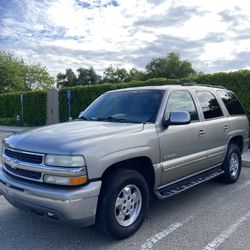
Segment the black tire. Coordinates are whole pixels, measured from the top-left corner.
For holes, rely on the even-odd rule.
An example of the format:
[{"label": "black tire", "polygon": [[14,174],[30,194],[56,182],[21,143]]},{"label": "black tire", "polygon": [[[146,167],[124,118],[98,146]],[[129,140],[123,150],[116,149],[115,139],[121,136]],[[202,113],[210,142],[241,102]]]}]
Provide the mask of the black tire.
[{"label": "black tire", "polygon": [[[227,183],[231,184],[236,182],[239,178],[241,171],[241,163],[242,161],[241,156],[241,152],[238,146],[234,144],[229,144],[228,147],[227,153],[224,161],[222,165],[222,169],[225,171],[223,175],[219,177],[219,180],[225,183]],[[238,163],[238,167],[235,167],[235,171],[233,171],[232,164],[231,162],[234,158],[238,158],[236,160]],[[232,158],[233,156],[233,159]]]},{"label": "black tire", "polygon": [[[97,218],[97,222],[105,233],[113,238],[120,240],[129,236],[136,232],[142,224],[145,218],[148,209],[149,203],[149,191],[148,186],[144,178],[141,174],[136,171],[127,169],[116,169],[109,175],[104,179],[102,188],[98,204]],[[135,220],[131,225],[123,226],[119,224],[117,217],[117,208],[115,205],[119,195],[123,195],[124,188],[131,187],[138,188],[133,191],[141,195],[141,202],[137,202],[134,206],[135,209],[137,207],[136,213]],[[118,209],[118,213],[123,215],[121,210],[124,209],[124,203],[121,203],[121,208]],[[120,199],[124,202],[125,196],[126,194],[127,199],[130,197],[125,193],[124,197]],[[126,202],[126,204],[131,205],[128,200]],[[132,212],[136,210],[131,208]],[[125,218],[129,218],[130,216],[125,216]],[[128,211],[127,207],[125,211]]]}]

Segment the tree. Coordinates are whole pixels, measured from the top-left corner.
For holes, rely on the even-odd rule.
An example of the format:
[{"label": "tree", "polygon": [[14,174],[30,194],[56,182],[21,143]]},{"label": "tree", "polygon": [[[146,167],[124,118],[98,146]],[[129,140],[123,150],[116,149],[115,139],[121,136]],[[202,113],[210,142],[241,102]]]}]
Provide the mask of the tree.
[{"label": "tree", "polygon": [[77,81],[78,85],[92,84],[96,84],[101,82],[101,76],[96,73],[93,67],[89,67],[91,68],[81,68],[77,69],[78,75]]},{"label": "tree", "polygon": [[77,82],[77,78],[73,70],[69,68],[70,69],[66,69],[66,75],[65,73],[67,82],[68,87],[75,86]]},{"label": "tree", "polygon": [[186,60],[182,61],[179,55],[175,53],[172,52],[165,57],[155,58],[148,64],[146,66],[146,73],[148,78],[158,78],[163,77],[175,79],[186,77],[190,75],[191,74],[195,73],[194,69],[192,68],[192,64],[188,61]]},{"label": "tree", "polygon": [[60,73],[58,73],[56,77],[57,88],[64,87],[66,84],[66,74]]},{"label": "tree", "polygon": [[129,80],[129,74],[125,68],[116,68],[116,69],[111,65],[107,68],[106,68],[103,74],[103,82],[112,83],[119,83],[128,82]]},{"label": "tree", "polygon": [[73,70],[69,68],[67,69],[66,70],[65,74],[61,73],[60,72],[57,76],[57,86],[58,88],[63,87],[69,87],[76,86],[77,84],[77,78]]},{"label": "tree", "polygon": [[0,51],[0,93],[11,92],[15,90],[24,90],[24,80],[22,76],[23,74],[24,69],[24,65],[23,61],[20,60],[15,58],[10,54],[3,51]]},{"label": "tree", "polygon": [[25,83],[26,88],[31,91],[31,90],[38,89],[47,89],[52,87],[54,83],[54,78],[50,76],[46,69],[46,68],[39,64],[35,64],[35,65],[26,66]]},{"label": "tree", "polygon": [[46,89],[50,87],[54,84],[54,78],[48,73],[46,68],[39,64],[31,64],[29,65],[24,62],[23,59],[16,57],[10,53],[5,52],[0,50],[0,93],[32,90],[39,89]]},{"label": "tree", "polygon": [[131,68],[133,69],[130,69],[129,74],[129,79],[130,81],[135,80],[142,81],[146,79],[146,74],[142,71],[139,70],[135,68]]}]

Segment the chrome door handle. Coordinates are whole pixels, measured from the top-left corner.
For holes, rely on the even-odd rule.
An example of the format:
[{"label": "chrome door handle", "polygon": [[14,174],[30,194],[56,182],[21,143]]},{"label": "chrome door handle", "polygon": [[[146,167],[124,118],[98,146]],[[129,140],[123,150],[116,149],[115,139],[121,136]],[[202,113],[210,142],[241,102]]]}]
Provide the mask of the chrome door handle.
[{"label": "chrome door handle", "polygon": [[224,130],[227,130],[229,127],[229,125],[227,124],[224,125]]},{"label": "chrome door handle", "polygon": [[198,131],[198,135],[201,136],[205,134],[205,130],[203,129],[199,129]]}]

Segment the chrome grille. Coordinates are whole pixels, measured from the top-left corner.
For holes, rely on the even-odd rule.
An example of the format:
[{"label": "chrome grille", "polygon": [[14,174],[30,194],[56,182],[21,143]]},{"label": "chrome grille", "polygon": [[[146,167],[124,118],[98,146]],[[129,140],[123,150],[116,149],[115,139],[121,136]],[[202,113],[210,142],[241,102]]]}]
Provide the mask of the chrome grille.
[{"label": "chrome grille", "polygon": [[43,156],[41,155],[34,154],[24,153],[20,151],[12,150],[8,148],[5,148],[4,153],[7,156],[13,159],[16,159],[20,161],[25,162],[37,164],[41,164],[43,160]]},{"label": "chrome grille", "polygon": [[44,164],[44,160],[45,154],[39,153],[35,153],[27,151],[22,151],[12,148],[8,148],[4,146],[3,151],[1,157],[2,165],[4,173],[10,176],[24,179],[37,182],[43,182],[43,178],[45,174],[51,175],[71,177],[86,175],[86,167],[66,167],[48,166]]},{"label": "chrome grille", "polygon": [[33,171],[26,170],[22,169],[17,169],[13,168],[9,165],[5,163],[4,162],[5,170],[10,174],[12,174],[19,177],[38,180],[41,178],[41,173]]}]

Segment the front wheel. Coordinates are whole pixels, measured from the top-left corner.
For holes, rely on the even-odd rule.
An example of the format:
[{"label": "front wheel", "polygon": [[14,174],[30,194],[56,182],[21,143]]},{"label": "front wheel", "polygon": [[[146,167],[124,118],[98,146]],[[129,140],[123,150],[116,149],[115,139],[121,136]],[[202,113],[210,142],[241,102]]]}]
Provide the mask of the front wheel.
[{"label": "front wheel", "polygon": [[241,153],[237,145],[233,144],[229,144],[227,154],[223,164],[222,167],[225,172],[224,173],[220,178],[220,180],[226,183],[233,183],[237,181],[240,175],[241,171]]},{"label": "front wheel", "polygon": [[139,173],[133,170],[125,169],[117,169],[105,179],[103,185],[98,206],[98,210],[97,215],[98,221],[102,228],[105,233],[114,238],[118,239],[122,239],[127,237],[131,235],[139,229],[145,218],[149,203],[149,192],[147,184],[143,176]]}]

